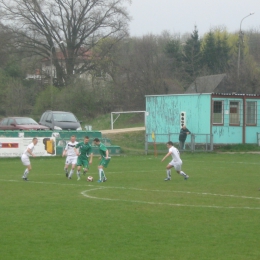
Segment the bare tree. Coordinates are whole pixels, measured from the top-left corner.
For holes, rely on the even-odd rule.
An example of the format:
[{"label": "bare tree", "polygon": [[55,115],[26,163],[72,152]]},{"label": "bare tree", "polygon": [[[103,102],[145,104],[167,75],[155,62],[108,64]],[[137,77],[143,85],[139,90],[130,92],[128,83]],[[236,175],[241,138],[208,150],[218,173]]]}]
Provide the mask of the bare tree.
[{"label": "bare tree", "polygon": [[[129,16],[124,5],[125,2],[131,2],[131,0],[11,0],[0,0],[0,6],[3,23],[8,27],[14,30],[17,36],[17,47],[22,50],[34,55],[38,55],[46,60],[50,60],[50,51],[52,54],[53,60],[53,64],[56,68],[57,74],[57,80],[61,83],[68,83],[71,78],[76,74],[81,74],[91,69],[93,65],[92,60],[91,50],[99,41],[112,36],[117,39],[121,39],[127,35]],[[56,48],[60,50],[62,54],[57,55]],[[61,64],[60,60],[64,60],[64,65]],[[97,58],[102,59],[102,57]]]},{"label": "bare tree", "polygon": [[12,32],[10,32],[1,22],[0,25],[0,67],[3,68],[6,64],[8,61],[9,55],[11,52],[10,44],[12,41],[13,36]]},{"label": "bare tree", "polygon": [[157,37],[153,35],[147,35],[140,38],[129,38],[120,43],[121,46],[117,46],[118,48],[114,50],[113,56],[109,61],[108,70],[113,79],[114,85],[114,98],[119,108],[130,109],[144,109],[145,105],[145,95],[160,94],[165,94],[174,92],[175,86],[174,78],[171,75],[171,69],[169,60],[163,51],[163,43],[165,42],[161,37]]}]

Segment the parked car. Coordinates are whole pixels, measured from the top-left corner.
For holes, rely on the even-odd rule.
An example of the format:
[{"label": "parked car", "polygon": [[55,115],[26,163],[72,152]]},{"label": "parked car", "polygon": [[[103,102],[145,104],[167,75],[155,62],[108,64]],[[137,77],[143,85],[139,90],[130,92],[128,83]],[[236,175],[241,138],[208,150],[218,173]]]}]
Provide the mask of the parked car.
[{"label": "parked car", "polygon": [[6,117],[8,118],[3,118],[0,123],[0,130],[49,130],[49,127],[43,126],[44,125],[39,125],[34,119],[27,117]]},{"label": "parked car", "polygon": [[44,112],[39,122],[40,124],[48,127],[52,130],[78,130],[76,131],[82,130],[81,126],[79,121],[74,114],[70,112],[60,111],[53,111],[49,110],[49,111]]}]

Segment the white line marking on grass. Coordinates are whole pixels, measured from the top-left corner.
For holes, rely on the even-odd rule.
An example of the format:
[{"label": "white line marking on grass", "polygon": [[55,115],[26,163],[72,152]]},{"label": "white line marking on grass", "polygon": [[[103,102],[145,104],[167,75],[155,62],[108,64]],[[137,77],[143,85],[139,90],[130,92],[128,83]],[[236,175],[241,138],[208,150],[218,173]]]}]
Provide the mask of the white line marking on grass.
[{"label": "white line marking on grass", "polygon": [[[137,188],[126,188],[122,187],[121,189],[139,190],[140,191],[148,191],[166,193],[183,193],[188,194],[205,195],[213,196],[226,197],[240,198],[245,199],[253,199],[260,200],[260,197],[252,197],[244,196],[232,195],[218,194],[202,192],[198,192],[182,191],[178,191],[156,190],[139,189]],[[121,188],[119,187],[106,187],[109,188]]]},{"label": "white line marking on grass", "polygon": [[[103,187],[101,188],[120,189],[124,189],[140,191],[154,192],[169,193],[177,193],[192,194],[210,196],[229,197],[233,198],[250,199],[260,200],[260,197],[255,197],[243,196],[228,194],[219,194],[203,192],[196,192],[184,191],[164,190],[152,190],[136,188],[116,187],[110,186],[106,186],[108,187]],[[44,182],[30,181],[29,179],[28,183],[44,184],[55,185],[77,186],[87,186],[92,187],[96,185],[90,184],[81,185],[80,183],[62,183]],[[0,181],[7,182],[25,182],[21,179],[22,180],[10,180],[0,179]]]},{"label": "white line marking on grass", "polygon": [[[203,205],[197,205],[166,203],[154,202],[150,202],[134,200],[113,199],[107,198],[100,198],[92,196],[89,195],[88,192],[96,190],[109,189],[115,189],[134,190],[138,191],[157,192],[166,193],[164,192],[171,193],[180,193],[193,194],[211,196],[230,197],[234,198],[251,199],[260,200],[260,198],[258,197],[249,197],[245,196],[229,195],[217,194],[207,193],[203,193],[184,191],[176,191],[156,190],[140,189],[136,188],[116,187],[99,187],[91,189],[81,192],[82,196],[92,199],[94,199],[112,201],[121,201],[135,203],[140,203],[154,205],[166,205],[170,206],[187,207],[207,208],[228,209],[241,209],[260,210],[260,208],[246,207],[239,207],[231,206],[223,207],[225,206]],[[88,187],[92,187],[96,186],[92,184],[85,184],[85,185],[73,183],[65,183],[45,182],[31,181],[25,182],[22,180],[8,180],[0,179],[0,181],[5,182],[29,183],[36,184],[54,185],[69,186]]]},{"label": "white line marking on grass", "polygon": [[140,191],[154,192],[169,193],[176,193],[193,194],[200,195],[211,196],[228,197],[236,198],[247,199],[251,199],[260,200],[260,197],[252,197],[246,196],[232,195],[226,194],[228,195],[222,194],[218,194],[203,192],[197,192],[183,191],[165,190],[150,190],[146,189],[134,188],[118,187],[109,186],[103,188],[120,189],[124,189]]},{"label": "white line marking on grass", "polygon": [[[225,206],[205,205],[195,205],[172,203],[171,203],[151,202],[134,200],[114,199],[108,198],[101,198],[89,195],[88,193],[92,191],[105,189],[110,188],[126,189],[133,190],[159,192],[163,192],[159,190],[147,190],[130,188],[118,187],[99,187],[97,188],[91,189],[83,191],[80,193],[85,197],[91,199],[103,200],[110,201],[118,201],[134,203],[139,203],[153,205],[164,205],[169,206],[186,207],[205,208],[227,209],[243,209],[256,210],[260,210],[260,208],[248,207]],[[243,197],[235,196],[238,198],[251,198],[251,197],[247,197],[241,196]],[[202,193],[195,193],[198,194],[208,195],[210,194]],[[194,193],[192,192],[181,192],[184,193]],[[253,196],[252,199],[258,199],[260,198],[255,198]]]},{"label": "white line marking on grass", "polygon": [[[234,164],[242,164],[251,165],[249,164],[256,165],[260,165],[260,163],[248,162],[240,162],[232,161],[226,160],[228,161],[210,161],[210,162],[210,163],[217,164],[221,163]],[[191,164],[195,162],[194,161],[188,160],[185,162],[185,160],[183,160],[186,164],[184,165],[191,163]],[[200,161],[196,161],[196,163],[208,163],[209,161]]]},{"label": "white line marking on grass", "polygon": [[74,183],[60,183],[50,182],[46,182],[30,181],[32,180],[25,181],[21,179],[22,180],[6,180],[0,179],[0,181],[6,182],[10,182],[25,183],[43,184],[52,185],[70,186],[75,186],[92,187],[95,185],[87,184],[84,185],[77,183],[78,184]]},{"label": "white line marking on grass", "polygon": [[[134,173],[143,173],[154,172],[158,172],[158,170],[148,170],[144,171],[127,171],[121,172],[119,171],[109,172],[109,174],[117,174]],[[37,173],[37,176],[65,176],[65,173],[48,173],[50,174],[42,173]],[[89,172],[87,172],[85,177],[85,175],[82,176],[81,174],[82,179],[83,178],[89,176],[89,175],[93,176],[97,173]]]}]

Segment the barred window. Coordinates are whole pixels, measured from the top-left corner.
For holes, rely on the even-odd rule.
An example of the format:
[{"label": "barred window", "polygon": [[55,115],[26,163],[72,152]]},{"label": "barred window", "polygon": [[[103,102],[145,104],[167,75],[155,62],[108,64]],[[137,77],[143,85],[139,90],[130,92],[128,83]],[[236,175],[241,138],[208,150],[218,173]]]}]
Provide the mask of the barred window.
[{"label": "barred window", "polygon": [[213,104],[213,124],[223,124],[223,101],[214,101]]},{"label": "barred window", "polygon": [[257,117],[256,113],[257,109],[256,111],[256,106],[257,102],[253,101],[247,101],[246,104],[246,124],[249,125],[256,125],[256,117]]},{"label": "barred window", "polygon": [[240,119],[239,106],[239,102],[234,101],[230,101],[230,125],[239,125],[240,123]]}]

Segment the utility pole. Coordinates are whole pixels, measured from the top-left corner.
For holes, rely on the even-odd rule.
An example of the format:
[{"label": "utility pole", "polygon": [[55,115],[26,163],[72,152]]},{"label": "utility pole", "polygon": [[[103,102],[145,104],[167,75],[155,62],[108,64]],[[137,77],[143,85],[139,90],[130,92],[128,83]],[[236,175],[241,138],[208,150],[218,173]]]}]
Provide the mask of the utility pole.
[{"label": "utility pole", "polygon": [[240,23],[239,37],[238,48],[238,57],[237,72],[237,76],[239,80],[240,72],[240,59],[241,47],[241,43],[243,39],[243,34],[241,28],[243,20],[248,17],[254,14],[255,13],[250,13],[250,14],[246,16],[243,18],[242,19]]}]

